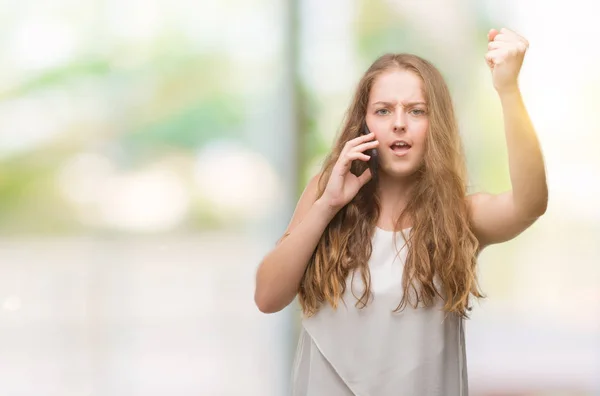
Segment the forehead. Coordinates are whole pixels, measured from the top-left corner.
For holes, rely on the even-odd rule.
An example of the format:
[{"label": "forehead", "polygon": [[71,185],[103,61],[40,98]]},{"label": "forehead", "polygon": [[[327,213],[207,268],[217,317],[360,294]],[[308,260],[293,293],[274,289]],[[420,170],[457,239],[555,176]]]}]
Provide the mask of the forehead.
[{"label": "forehead", "polygon": [[373,103],[379,101],[393,102],[420,101],[424,101],[423,86],[421,78],[412,71],[394,69],[384,72],[375,78],[369,97],[369,103]]}]

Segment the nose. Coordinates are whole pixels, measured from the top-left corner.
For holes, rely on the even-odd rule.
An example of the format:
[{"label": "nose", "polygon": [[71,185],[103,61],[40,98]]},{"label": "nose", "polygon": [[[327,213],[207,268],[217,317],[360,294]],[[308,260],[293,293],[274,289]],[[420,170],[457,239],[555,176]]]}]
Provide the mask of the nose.
[{"label": "nose", "polygon": [[396,112],[396,116],[394,120],[394,132],[404,132],[406,129],[406,123],[405,114],[402,108],[400,110]]}]

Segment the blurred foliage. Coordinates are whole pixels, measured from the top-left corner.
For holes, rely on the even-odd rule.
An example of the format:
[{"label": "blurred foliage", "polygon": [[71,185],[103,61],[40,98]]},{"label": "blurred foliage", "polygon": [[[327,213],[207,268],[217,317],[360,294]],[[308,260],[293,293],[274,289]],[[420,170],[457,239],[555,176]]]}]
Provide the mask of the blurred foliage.
[{"label": "blurred foliage", "polygon": [[92,77],[105,77],[111,74],[111,68],[109,60],[99,58],[97,59],[79,59],[65,65],[47,70],[44,70],[31,76],[14,88],[6,92],[0,93],[0,100],[6,100],[18,97],[22,97],[40,90],[44,90],[52,86],[64,86],[70,81],[83,77],[87,78]]},{"label": "blurred foliage", "polygon": [[[118,168],[125,171],[135,170],[174,152],[194,158],[198,150],[215,138],[240,138],[245,115],[240,91],[231,90],[227,76],[236,67],[221,53],[196,53],[191,44],[173,34],[165,36],[157,36],[145,56],[129,59],[134,49],[114,42],[103,55],[95,55],[85,52],[65,64],[32,72],[23,73],[19,83],[0,93],[0,104],[23,99],[57,95],[73,104],[73,120],[68,120],[54,138],[16,153],[7,152],[0,160],[0,232],[21,233],[42,233],[81,232],[87,228],[77,219],[75,210],[57,190],[56,179],[66,160],[83,151],[100,153],[113,161]],[[91,98],[102,119],[79,120],[76,116],[78,104]],[[210,217],[210,207],[205,207],[203,213],[191,217],[196,227]]]},{"label": "blurred foliage", "polygon": [[[92,34],[83,40],[89,46],[68,62],[53,68],[23,72],[20,82],[0,93],[0,99],[5,103],[46,93],[66,95],[76,114],[79,102],[90,101],[99,113],[95,117],[68,122],[52,141],[39,143],[22,152],[6,154],[0,161],[2,168],[0,179],[0,231],[14,232],[18,229],[30,232],[80,232],[84,227],[78,220],[73,207],[57,192],[56,178],[65,162],[79,152],[94,152],[109,158],[121,172],[136,171],[172,153],[189,157],[191,164],[202,147],[216,139],[233,139],[248,143],[251,138],[245,129],[249,123],[248,94],[233,76],[248,76],[238,71],[246,66],[220,47],[202,51],[175,26],[159,31],[150,39],[138,45],[109,36],[102,43]],[[470,83],[478,61],[465,56],[459,64],[441,68],[452,90],[459,98],[469,136],[478,135],[474,142],[465,141],[470,169],[474,180],[485,181],[485,189],[500,190],[507,186],[508,177],[504,147],[499,108],[484,88]],[[393,4],[382,0],[358,1],[353,40],[360,71],[365,70],[377,57],[386,52],[412,52],[436,62],[447,59],[431,36],[414,33],[419,21],[402,14]],[[297,122],[301,141],[299,145],[300,171],[297,189],[300,193],[318,162],[329,152],[332,143],[322,117],[330,110],[312,85],[297,74],[295,78]],[[201,197],[194,197],[187,225],[191,227],[217,227],[220,220]],[[478,9],[472,16],[479,33],[474,34],[469,45],[484,49],[486,31],[492,23],[484,9]],[[300,30],[310,25],[303,19],[288,39],[299,69],[303,63],[301,47],[314,44],[301,41]],[[110,26],[97,25],[101,33]],[[281,54],[274,52],[274,64]],[[11,25],[18,26],[19,21],[13,20]],[[336,124],[340,129],[342,117]],[[475,1],[470,9],[478,7]]]},{"label": "blurred foliage", "polygon": [[0,174],[0,222],[2,226],[0,232],[7,230],[13,233],[28,233],[33,232],[59,234],[71,230],[81,231],[83,229],[72,215],[70,207],[62,199],[56,190],[54,183],[55,174],[62,152],[49,152],[45,149],[9,159],[3,162]]}]

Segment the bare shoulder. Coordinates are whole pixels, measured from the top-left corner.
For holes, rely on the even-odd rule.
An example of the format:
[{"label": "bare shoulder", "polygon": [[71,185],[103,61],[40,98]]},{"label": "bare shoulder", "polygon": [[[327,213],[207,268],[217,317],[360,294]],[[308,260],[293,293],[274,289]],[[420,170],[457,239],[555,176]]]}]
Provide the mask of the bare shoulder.
[{"label": "bare shoulder", "polygon": [[471,194],[466,197],[472,228],[475,235],[477,237],[482,248],[489,245],[504,242],[513,239],[527,229],[537,220],[539,216],[532,217],[524,214],[518,210],[514,203],[512,191],[499,194],[479,193]]},{"label": "bare shoulder", "polygon": [[286,237],[290,234],[294,227],[300,223],[314,203],[318,198],[320,173],[318,173],[312,177],[307,184],[296,205],[293,215],[283,236],[278,240],[277,245]]}]

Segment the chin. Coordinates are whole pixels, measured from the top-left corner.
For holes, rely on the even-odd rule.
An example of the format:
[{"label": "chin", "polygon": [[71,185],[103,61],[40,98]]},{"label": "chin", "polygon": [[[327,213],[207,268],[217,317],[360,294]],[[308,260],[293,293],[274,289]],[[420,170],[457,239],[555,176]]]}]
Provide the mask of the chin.
[{"label": "chin", "polygon": [[406,166],[400,167],[396,166],[396,167],[389,169],[385,169],[383,172],[390,177],[400,179],[410,178],[414,177],[417,173],[419,168],[418,166]]}]

